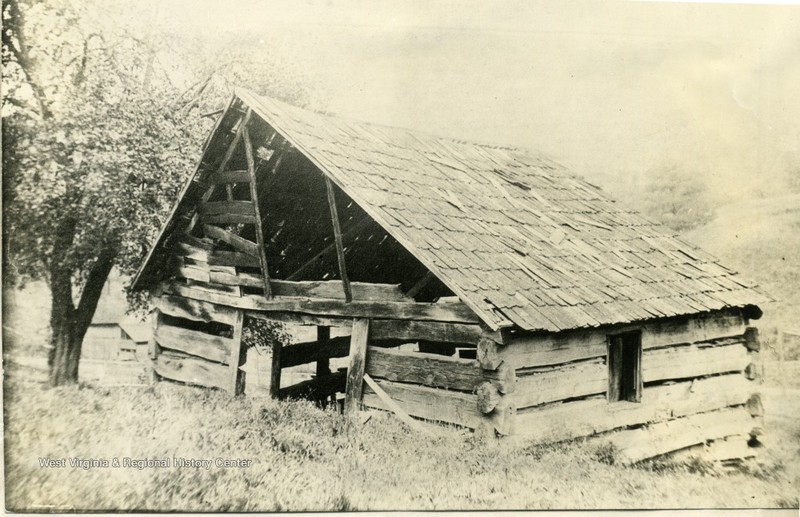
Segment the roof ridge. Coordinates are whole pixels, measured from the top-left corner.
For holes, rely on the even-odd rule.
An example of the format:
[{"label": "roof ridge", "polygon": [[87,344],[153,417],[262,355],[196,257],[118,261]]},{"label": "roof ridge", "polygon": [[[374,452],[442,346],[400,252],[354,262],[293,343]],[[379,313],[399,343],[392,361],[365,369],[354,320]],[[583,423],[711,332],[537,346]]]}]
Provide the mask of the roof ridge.
[{"label": "roof ridge", "polygon": [[329,111],[297,106],[271,96],[260,94],[246,88],[240,87],[234,87],[234,95],[241,98],[240,92],[262,99],[266,99],[287,107],[315,114],[326,117],[340,120],[344,122],[361,124],[377,128],[406,131],[413,135],[418,135],[430,138],[436,140],[442,140],[463,145],[473,145],[485,148],[525,153],[530,155],[532,150],[523,147],[494,144],[438,134],[424,130],[396,125],[367,121],[351,116]]}]

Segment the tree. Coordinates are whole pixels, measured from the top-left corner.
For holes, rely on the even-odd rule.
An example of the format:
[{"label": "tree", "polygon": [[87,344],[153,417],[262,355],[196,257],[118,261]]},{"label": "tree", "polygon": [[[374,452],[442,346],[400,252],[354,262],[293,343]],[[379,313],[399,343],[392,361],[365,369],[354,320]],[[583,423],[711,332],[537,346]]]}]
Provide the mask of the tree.
[{"label": "tree", "polygon": [[[164,212],[191,162],[192,135],[171,114],[169,89],[143,87],[132,72],[141,64],[121,61],[121,45],[137,46],[131,41],[107,41],[106,35],[82,32],[79,14],[66,3],[47,8],[40,4],[25,5],[16,0],[6,3],[3,39],[4,68],[16,69],[19,80],[3,103],[12,103],[17,109],[3,119],[6,139],[4,158],[6,223],[4,229],[7,274],[14,280],[46,278],[51,292],[51,346],[49,358],[51,385],[76,382],[82,343],[108,276],[115,264],[129,269],[136,262],[158,222],[158,214]],[[35,33],[36,51],[27,45]]]},{"label": "tree", "polygon": [[[2,43],[3,75],[4,265],[7,280],[17,283],[32,279],[47,279],[51,295],[50,384],[58,385],[76,382],[82,342],[111,269],[115,266],[128,275],[137,268],[192,165],[211,121],[199,116],[198,109],[210,103],[220,106],[228,92],[196,87],[178,90],[165,70],[156,71],[157,49],[177,49],[174,41],[168,44],[165,35],[152,31],[143,38],[135,35],[130,28],[98,19],[98,13],[114,14],[114,9],[131,8],[124,3],[99,3],[59,0],[43,3],[12,0],[4,2]],[[187,74],[201,79],[194,84],[202,86],[207,78],[221,77],[225,83],[224,72],[206,66],[201,76],[196,68]],[[302,91],[291,86],[289,92]]]}]

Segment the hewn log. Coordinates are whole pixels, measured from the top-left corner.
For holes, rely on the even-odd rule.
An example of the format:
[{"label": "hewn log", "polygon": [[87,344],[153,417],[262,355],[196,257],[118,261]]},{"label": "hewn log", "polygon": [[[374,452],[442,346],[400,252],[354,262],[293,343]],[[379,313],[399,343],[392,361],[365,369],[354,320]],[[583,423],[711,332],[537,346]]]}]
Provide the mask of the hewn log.
[{"label": "hewn log", "polygon": [[642,365],[642,373],[644,381],[648,383],[662,380],[691,378],[731,372],[743,372],[749,363],[748,353],[745,347],[740,344],[724,346],[699,347],[695,345],[644,351]]},{"label": "hewn log", "polygon": [[586,362],[572,363],[537,373],[517,376],[517,388],[512,397],[516,405],[520,409],[566,399],[585,397],[605,393],[608,387],[609,374],[607,365],[600,359],[594,359]]},{"label": "hewn log", "polygon": [[655,348],[680,344],[698,343],[726,337],[742,336],[745,331],[745,322],[740,314],[718,313],[705,316],[697,316],[666,320],[658,320],[650,322],[642,327],[642,345],[643,349]]},{"label": "hewn log", "polygon": [[240,370],[240,365],[242,365],[246,359],[245,349],[242,346],[242,334],[243,330],[244,316],[242,311],[236,311],[236,319],[233,325],[233,335],[231,341],[228,390],[234,396],[238,395],[244,392],[244,386],[246,373]]},{"label": "hewn log", "polygon": [[[388,395],[396,403],[409,415],[434,421],[447,422],[475,429],[485,417],[478,411],[476,395],[409,384],[396,383],[385,380],[375,380]],[[389,409],[381,399],[367,386],[364,390],[363,404],[367,407],[382,409]]]},{"label": "hewn log", "polygon": [[488,416],[489,420],[499,435],[509,435],[516,434],[516,417],[517,409],[512,400],[507,397],[502,397],[492,412]]},{"label": "hewn log", "polygon": [[198,212],[202,215],[243,215],[254,216],[255,212],[254,203],[250,201],[218,201],[214,202],[199,203],[198,207]]},{"label": "hewn log", "polygon": [[208,265],[217,265],[235,267],[260,267],[259,259],[243,253],[222,251],[215,251],[210,253],[207,259]]},{"label": "hewn log", "polygon": [[[483,331],[479,325],[407,320],[383,320],[377,319],[371,321],[371,335],[377,339],[407,339],[409,342],[423,340],[457,344],[477,344],[483,335]],[[359,299],[354,285],[354,298]]]},{"label": "hewn log", "polygon": [[247,295],[237,297],[188,286],[172,283],[167,288],[170,293],[190,298],[247,310],[253,310],[287,312],[296,312],[329,316],[342,316],[356,318],[410,319],[466,323],[473,323],[477,320],[473,312],[461,304],[437,304],[394,302],[354,301],[347,303],[341,300],[325,300],[291,297],[276,297],[268,301],[263,296]]},{"label": "hewn log", "polygon": [[213,175],[205,181],[206,183],[215,185],[237,183],[243,184],[251,181],[247,170],[234,170],[232,171],[226,171]]},{"label": "hewn log", "polygon": [[386,407],[390,410],[403,422],[411,428],[411,429],[424,434],[430,434],[427,430],[423,428],[415,421],[399,406],[391,398],[366,372],[364,375],[364,380],[372,391],[378,396]]},{"label": "hewn log", "polygon": [[489,382],[483,382],[476,388],[477,402],[479,411],[484,414],[489,413],[496,408],[501,399],[501,395],[496,386]]},{"label": "hewn log", "polygon": [[[297,281],[271,280],[274,294],[278,296],[289,296],[332,299],[345,299],[340,281]],[[399,285],[393,284],[381,284],[357,282],[351,282],[350,286],[353,299],[363,301],[404,301],[413,303],[413,301],[405,296],[400,289]]]},{"label": "hewn log", "polygon": [[576,331],[557,335],[539,334],[521,335],[512,337],[506,346],[494,346],[497,356],[497,360],[504,361],[512,365],[517,369],[565,363],[605,356],[607,352],[607,335],[597,331]]},{"label": "hewn log", "polygon": [[219,227],[211,225],[203,225],[203,231],[206,236],[220,240],[232,246],[242,252],[254,257],[259,257],[259,249],[257,244],[231,232]]},{"label": "hewn log", "polygon": [[758,369],[755,363],[749,363],[744,370],[744,374],[747,379],[752,381],[758,379]]},{"label": "hewn log", "polygon": [[733,374],[668,385],[661,385],[644,388],[641,403],[634,403],[625,401],[610,403],[602,396],[594,398],[518,411],[517,416],[517,429],[519,433],[543,441],[557,441],[590,435],[618,428],[661,421],[736,405],[743,405],[750,395],[751,383],[741,375]]},{"label": "hewn log", "polygon": [[162,324],[156,329],[155,338],[158,344],[164,348],[182,351],[188,354],[219,363],[229,364],[234,343],[231,339],[207,334],[202,332]]},{"label": "hewn log", "polygon": [[187,242],[180,241],[175,244],[177,253],[181,256],[204,262],[207,262],[210,254],[211,250],[196,246]]},{"label": "hewn log", "polygon": [[213,250],[215,247],[215,243],[207,238],[201,238],[195,237],[189,234],[185,234],[181,236],[181,241],[190,246],[204,250],[209,251]]},{"label": "hewn log", "polygon": [[470,360],[416,352],[370,347],[365,370],[371,377],[448,389],[472,392],[480,383],[488,381],[498,390],[509,392],[514,390],[513,370],[509,368],[500,368],[494,371],[482,371],[474,360]]},{"label": "hewn log", "polygon": [[318,376],[312,379],[307,380],[285,388],[281,388],[279,392],[278,397],[282,399],[298,399],[323,400],[336,394],[345,391],[346,385],[346,371],[340,371],[323,376]]},{"label": "hewn log", "polygon": [[639,429],[623,430],[608,437],[607,441],[615,446],[615,461],[624,464],[629,464],[697,444],[730,436],[748,434],[753,426],[753,421],[749,414],[741,408],[726,408],[721,410],[701,413],[660,423],[656,423]]},{"label": "hewn log", "polygon": [[705,447],[705,459],[712,461],[721,461],[750,458],[757,455],[757,449],[749,446],[748,443],[750,439],[749,435],[745,433],[715,440]]},{"label": "hewn log", "polygon": [[247,214],[227,213],[223,213],[219,214],[200,214],[200,221],[207,224],[256,224],[255,216]]},{"label": "hewn log", "polygon": [[350,345],[349,362],[344,407],[345,414],[353,416],[357,411],[362,398],[363,380],[366,359],[369,329],[369,319],[354,319]]},{"label": "hewn log", "polygon": [[759,352],[761,347],[760,342],[758,328],[754,327],[747,327],[744,336],[745,345],[748,350],[752,352]]},{"label": "hewn log", "polygon": [[250,310],[245,311],[247,317],[269,321],[283,322],[284,323],[309,326],[317,326],[321,325],[342,328],[350,328],[352,325],[352,317],[343,316],[317,315],[277,311],[263,312]]},{"label": "hewn log", "polygon": [[504,360],[501,354],[501,349],[505,349],[506,347],[498,344],[492,340],[483,337],[479,339],[477,346],[477,359],[481,368],[485,370],[496,370]]},{"label": "hewn log", "polygon": [[155,299],[155,306],[163,313],[172,316],[207,323],[214,321],[232,325],[236,322],[236,311],[226,306],[178,296],[164,295]]},{"label": "hewn log", "polygon": [[[505,346],[498,348],[499,358],[514,365],[518,369],[558,364],[601,357],[607,355],[607,339],[612,330],[608,329],[596,329],[585,331],[568,331],[553,335],[540,333],[516,335],[510,338]],[[650,322],[644,325],[613,328],[614,335],[629,330],[642,330],[641,342],[644,350],[667,347],[673,345],[708,342],[712,340],[743,335],[744,327],[742,318],[738,315],[718,314],[713,316],[699,317],[682,320],[670,320]]]},{"label": "hewn log", "polygon": [[[220,288],[227,287],[245,286],[263,288],[263,282],[260,276],[247,273],[231,274],[218,271],[213,271],[192,265],[179,267],[176,270],[177,276],[198,282],[210,284],[218,284]],[[216,268],[221,266],[212,266]]]},{"label": "hewn log", "polygon": [[225,285],[263,288],[263,280],[259,275],[243,272],[239,272],[234,274],[225,273],[211,270],[209,273],[209,282]]},{"label": "hewn log", "polygon": [[[341,283],[337,281],[321,281],[293,282],[271,279],[270,283],[273,294],[279,296],[306,297],[335,300],[344,298],[341,287]],[[250,273],[229,274],[203,268],[194,264],[181,267],[177,270],[180,276],[195,280],[228,285],[236,285],[263,288],[263,280],[261,276]],[[397,285],[360,283],[351,283],[352,290],[354,299],[365,301],[411,301],[402,294]],[[480,331],[478,325],[472,325],[476,332]],[[439,332],[447,332],[443,329]]]},{"label": "hewn log", "polygon": [[764,417],[764,409],[760,394],[752,394],[750,398],[747,401],[746,406],[751,416],[756,417]]},{"label": "hewn log", "polygon": [[229,367],[186,355],[162,352],[156,359],[154,367],[158,375],[164,378],[194,385],[224,389],[228,389],[230,384]]}]

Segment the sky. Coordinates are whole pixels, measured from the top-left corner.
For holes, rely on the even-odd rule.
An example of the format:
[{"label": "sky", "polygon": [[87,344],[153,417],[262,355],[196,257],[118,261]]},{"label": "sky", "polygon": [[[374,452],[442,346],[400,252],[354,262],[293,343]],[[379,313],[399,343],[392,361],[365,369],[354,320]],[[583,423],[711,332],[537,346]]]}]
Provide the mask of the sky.
[{"label": "sky", "polygon": [[800,6],[602,1],[503,1],[330,1],[283,2],[244,0],[232,2],[223,10],[209,0],[181,1],[161,0],[159,23],[178,23],[184,29],[208,32],[232,29],[260,37],[265,45],[306,72],[319,89],[318,107],[345,116],[373,122],[413,128],[462,139],[523,147],[550,157],[588,178],[622,192],[670,169],[688,172],[706,184],[717,202],[736,201],[760,191],[769,191],[788,170],[800,171]]}]

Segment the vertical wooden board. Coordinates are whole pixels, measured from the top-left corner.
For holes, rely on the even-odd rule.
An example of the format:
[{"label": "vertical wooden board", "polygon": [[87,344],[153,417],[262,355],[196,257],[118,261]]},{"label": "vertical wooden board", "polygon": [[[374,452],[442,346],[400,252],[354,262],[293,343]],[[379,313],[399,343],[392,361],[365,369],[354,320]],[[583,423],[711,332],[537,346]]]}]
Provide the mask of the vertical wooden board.
[{"label": "vertical wooden board", "polygon": [[357,410],[362,397],[363,387],[363,379],[365,368],[369,329],[369,319],[359,318],[354,319],[349,358],[349,363],[345,395],[345,413],[349,415],[354,415]]},{"label": "vertical wooden board", "polygon": [[234,396],[244,392],[245,374],[239,367],[245,358],[245,354],[243,354],[242,341],[243,322],[244,316],[244,312],[240,310],[236,312],[236,319],[233,325],[233,335],[231,345],[231,358],[229,368],[230,373],[228,387],[229,392]]}]

